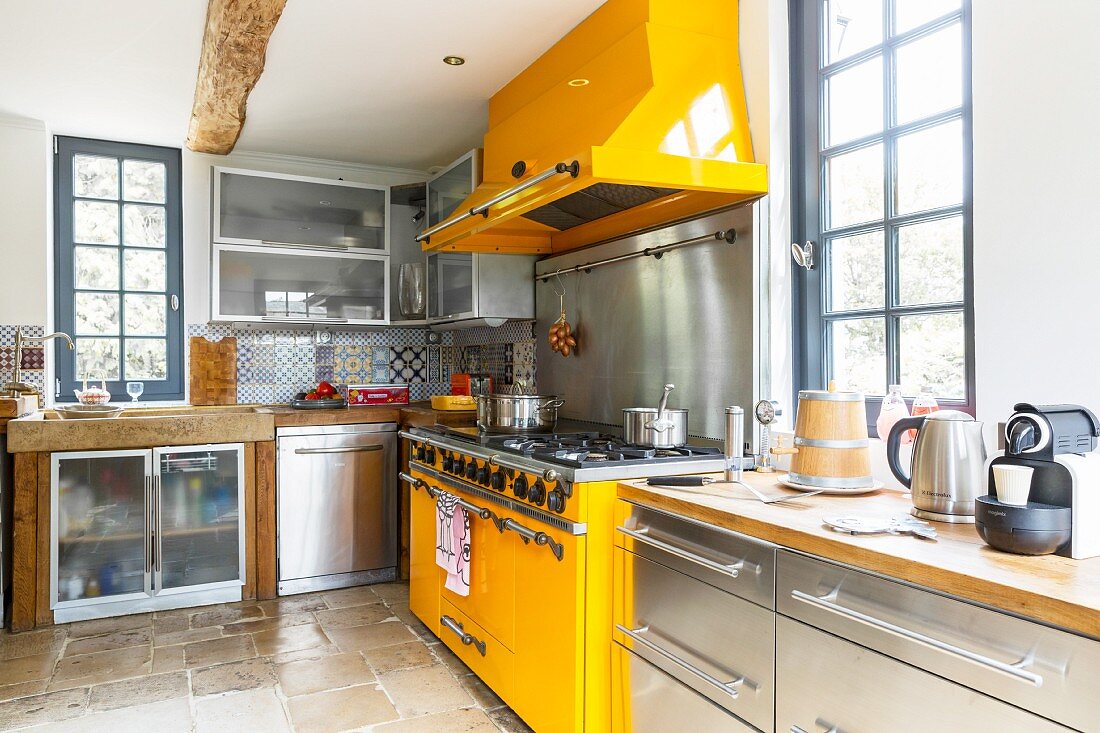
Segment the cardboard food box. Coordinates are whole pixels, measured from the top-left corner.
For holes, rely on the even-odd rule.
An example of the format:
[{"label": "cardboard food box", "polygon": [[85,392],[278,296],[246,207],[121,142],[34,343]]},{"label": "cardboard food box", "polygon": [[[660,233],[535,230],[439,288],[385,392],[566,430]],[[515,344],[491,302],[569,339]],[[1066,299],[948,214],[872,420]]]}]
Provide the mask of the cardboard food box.
[{"label": "cardboard food box", "polygon": [[364,385],[348,385],[347,398],[349,406],[409,404],[409,386],[405,384],[366,384]]}]

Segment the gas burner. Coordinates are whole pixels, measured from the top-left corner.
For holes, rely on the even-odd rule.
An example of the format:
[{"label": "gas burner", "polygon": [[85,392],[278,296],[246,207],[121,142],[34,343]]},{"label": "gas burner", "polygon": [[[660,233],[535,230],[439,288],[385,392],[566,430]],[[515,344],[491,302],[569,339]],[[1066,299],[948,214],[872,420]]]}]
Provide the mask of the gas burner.
[{"label": "gas burner", "polygon": [[589,452],[584,459],[585,461],[594,462],[605,462],[609,460],[609,455],[605,453],[595,452]]},{"label": "gas burner", "polygon": [[681,450],[673,449],[656,449],[654,453],[654,457],[662,458],[665,457],[676,457],[690,455],[690,452],[685,452]]}]

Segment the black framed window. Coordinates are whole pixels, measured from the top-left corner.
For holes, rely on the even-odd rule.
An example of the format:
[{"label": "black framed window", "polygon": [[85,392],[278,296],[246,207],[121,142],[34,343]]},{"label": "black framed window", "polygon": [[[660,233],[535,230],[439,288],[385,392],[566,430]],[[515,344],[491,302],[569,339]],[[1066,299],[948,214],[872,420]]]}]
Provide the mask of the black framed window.
[{"label": "black framed window", "polygon": [[970,13],[968,0],[798,0],[792,3],[792,109],[795,168],[796,236],[814,247],[814,269],[796,268],[796,320],[799,334],[797,379],[799,388],[822,388],[831,380],[867,394],[870,418],[877,416],[878,400],[891,384],[898,384],[909,398],[927,386],[942,405],[974,411],[971,177]]},{"label": "black framed window", "polygon": [[75,350],[57,348],[55,398],[60,401],[75,401],[74,391],[84,379],[106,382],[113,400],[127,400],[126,382],[143,382],[143,400],[176,400],[183,399],[181,183],[180,153],[179,149],[57,136],[55,160],[55,311],[58,328],[74,336]]}]

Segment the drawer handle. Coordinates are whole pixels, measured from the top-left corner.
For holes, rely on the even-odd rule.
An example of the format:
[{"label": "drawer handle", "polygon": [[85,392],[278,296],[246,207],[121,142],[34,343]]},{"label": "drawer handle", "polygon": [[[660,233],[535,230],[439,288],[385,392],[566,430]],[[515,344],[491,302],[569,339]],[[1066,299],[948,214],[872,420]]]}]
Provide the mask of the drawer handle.
[{"label": "drawer handle", "polygon": [[298,448],[294,450],[294,454],[301,455],[326,454],[382,451],[383,445],[364,445],[362,446],[325,447],[321,448]]},{"label": "drawer handle", "polygon": [[760,685],[747,680],[742,674],[730,682],[725,683],[686,661],[674,655],[642,636],[650,627],[645,626],[632,630],[620,624],[616,624],[616,629],[631,639],[708,683],[734,699],[739,698],[739,691],[736,687],[743,686],[748,687],[755,692],[759,690]]},{"label": "drawer handle", "polygon": [[836,603],[838,589],[822,597],[813,596],[798,590],[791,590],[791,597],[796,600],[822,609],[829,612],[924,645],[1001,673],[1019,681],[1028,683],[1038,688],[1042,686],[1044,680],[1040,675],[1021,668],[1026,664],[1030,664],[1032,660],[1030,655],[1017,664],[1008,664],[947,643],[934,638],[842,606]]},{"label": "drawer handle", "polygon": [[459,638],[462,644],[466,646],[472,646],[484,657],[486,654],[486,642],[479,640],[471,634],[464,631],[463,624],[446,615],[442,615],[440,620],[443,626],[455,633]]},{"label": "drawer handle", "polygon": [[[831,724],[823,719],[819,718],[815,721],[815,726],[826,729],[826,733],[841,733],[839,727]],[[792,725],[791,730],[790,728],[791,733],[808,733],[807,731],[796,725]]]},{"label": "drawer handle", "polygon": [[505,518],[499,525],[500,531],[508,530],[512,530],[521,536],[525,543],[534,541],[536,545],[548,547],[559,562],[563,560],[564,550],[563,546],[544,532],[533,530],[509,518]]},{"label": "drawer handle", "polygon": [[745,564],[743,560],[731,565],[724,565],[681,549],[675,546],[653,538],[646,534],[647,528],[636,531],[620,526],[616,530],[630,537],[635,540],[672,554],[676,556],[732,578],[738,578]]}]

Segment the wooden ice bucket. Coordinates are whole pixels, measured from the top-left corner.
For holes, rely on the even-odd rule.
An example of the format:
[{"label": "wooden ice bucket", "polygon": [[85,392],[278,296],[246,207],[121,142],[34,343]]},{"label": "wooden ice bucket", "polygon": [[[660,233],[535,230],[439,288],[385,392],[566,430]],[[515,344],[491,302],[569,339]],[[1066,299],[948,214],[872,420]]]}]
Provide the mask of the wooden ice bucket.
[{"label": "wooden ice bucket", "polygon": [[791,456],[790,481],[817,488],[842,489],[868,488],[874,485],[870,464],[865,401],[862,393],[852,392],[803,390],[799,392],[799,401],[796,418],[794,444],[798,451]]}]

